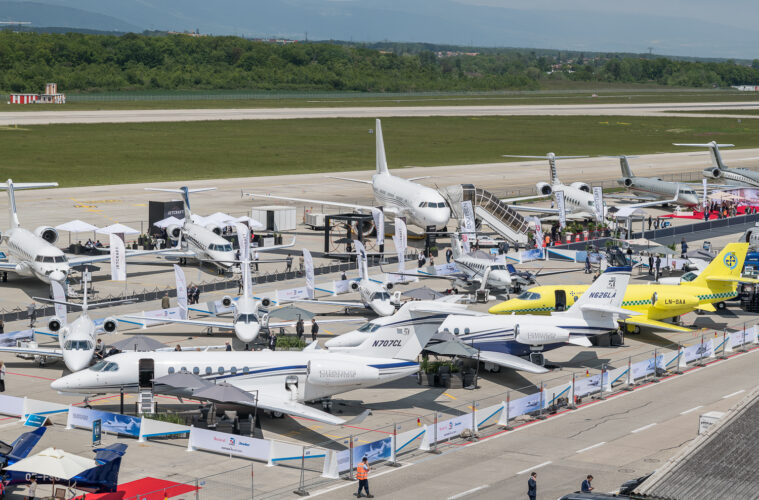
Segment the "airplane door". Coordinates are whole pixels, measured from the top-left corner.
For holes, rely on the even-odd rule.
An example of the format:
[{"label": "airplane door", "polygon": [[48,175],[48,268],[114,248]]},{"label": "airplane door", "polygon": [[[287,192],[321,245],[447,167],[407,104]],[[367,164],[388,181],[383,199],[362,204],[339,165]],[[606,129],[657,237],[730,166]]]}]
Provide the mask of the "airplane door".
[{"label": "airplane door", "polygon": [[566,310],[567,303],[566,300],[566,292],[560,289],[555,291],[555,311],[562,311]]},{"label": "airplane door", "polygon": [[152,380],[154,377],[154,360],[150,358],[139,359],[138,371],[139,375],[139,388],[152,388],[153,384]]}]

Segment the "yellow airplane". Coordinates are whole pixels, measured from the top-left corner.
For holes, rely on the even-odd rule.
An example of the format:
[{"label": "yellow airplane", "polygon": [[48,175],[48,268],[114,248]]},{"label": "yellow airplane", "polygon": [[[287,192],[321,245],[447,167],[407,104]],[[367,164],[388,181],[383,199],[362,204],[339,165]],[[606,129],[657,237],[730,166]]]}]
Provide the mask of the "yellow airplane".
[{"label": "yellow airplane", "polygon": [[[746,282],[759,283],[759,280],[742,278],[741,275],[749,244],[745,243],[729,243],[694,280],[676,285],[652,284],[630,284],[627,288],[621,308],[641,313],[623,320],[629,331],[639,333],[641,326],[664,330],[677,331],[691,331],[690,329],[658,320],[672,318],[675,322],[678,316],[697,310],[714,312],[717,308],[724,309],[726,300],[737,297],[737,282]],[[559,285],[534,287],[515,298],[493,306],[488,310],[492,314],[525,313],[536,314],[549,314],[553,311],[562,311],[572,305],[585,291],[589,285]]]}]

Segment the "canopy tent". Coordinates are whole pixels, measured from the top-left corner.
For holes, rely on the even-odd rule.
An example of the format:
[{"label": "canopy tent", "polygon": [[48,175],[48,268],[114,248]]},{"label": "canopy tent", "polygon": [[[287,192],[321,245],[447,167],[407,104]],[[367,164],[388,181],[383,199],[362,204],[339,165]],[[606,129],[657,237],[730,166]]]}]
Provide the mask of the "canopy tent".
[{"label": "canopy tent", "polygon": [[193,397],[209,400],[222,403],[237,402],[245,402],[256,403],[256,397],[250,393],[244,390],[224,382],[223,382],[193,391]]},{"label": "canopy tent", "polygon": [[444,296],[444,294],[435,291],[428,287],[424,286],[412,290],[404,291],[401,295],[412,299],[423,300],[434,300]]},{"label": "canopy tent", "polygon": [[274,310],[269,313],[269,318],[278,318],[287,321],[296,321],[299,319],[310,320],[315,317],[315,313],[302,308],[291,305],[283,307]]},{"label": "canopy tent", "polygon": [[97,467],[98,463],[94,460],[69,453],[63,450],[50,447],[36,454],[23,459],[5,468],[5,470],[25,472],[33,474],[44,475],[63,480],[68,480],[81,473],[87,470]]},{"label": "canopy tent", "polygon": [[101,228],[96,231],[99,234],[140,234],[140,231],[119,223],[116,223],[111,225]]},{"label": "canopy tent", "polygon": [[735,201],[743,199],[742,197],[732,193],[723,191],[716,191],[709,194],[708,197],[709,199],[719,201]]},{"label": "canopy tent", "polygon": [[184,217],[183,219],[179,219],[173,216],[169,217],[158,221],[153,224],[153,225],[159,228],[164,229],[171,225],[177,225],[181,226],[184,222]]},{"label": "canopy tent", "polygon": [[247,224],[250,229],[257,230],[262,230],[266,228],[262,223],[246,215],[245,215],[232,219],[232,221]]},{"label": "canopy tent", "polygon": [[658,246],[647,249],[646,251],[652,254],[667,255],[676,255],[676,252],[670,248],[662,245],[658,245]]},{"label": "canopy tent", "polygon": [[153,379],[154,384],[159,385],[165,385],[174,388],[195,390],[212,386],[214,384],[203,378],[185,371],[181,371]]},{"label": "canopy tent", "polygon": [[83,232],[96,231],[99,229],[98,227],[93,225],[77,219],[55,226],[55,229],[75,233]]},{"label": "canopy tent", "polygon": [[467,356],[465,357],[477,356],[478,350],[459,341],[453,340],[445,341],[435,344],[427,345],[424,350],[437,354],[447,356]]},{"label": "canopy tent", "polygon": [[168,347],[167,345],[151,338],[141,335],[135,335],[112,344],[110,346],[120,350],[139,351],[155,351],[155,350]]},{"label": "canopy tent", "polygon": [[[620,207],[613,207],[609,209],[609,213],[613,215],[618,219],[629,219],[638,218],[638,219],[646,217],[646,212],[642,209],[638,207],[628,206],[624,206]],[[617,211],[612,211],[612,208],[617,208]]]}]

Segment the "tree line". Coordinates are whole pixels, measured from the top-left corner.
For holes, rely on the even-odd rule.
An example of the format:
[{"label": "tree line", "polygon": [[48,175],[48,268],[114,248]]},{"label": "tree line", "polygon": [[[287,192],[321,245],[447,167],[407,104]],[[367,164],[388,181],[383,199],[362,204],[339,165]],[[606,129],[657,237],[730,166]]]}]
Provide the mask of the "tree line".
[{"label": "tree line", "polygon": [[182,35],[150,36],[130,33],[120,36],[73,33],[37,33],[0,31],[0,90],[16,92],[39,92],[47,81],[55,81],[63,91],[178,90],[271,90],[380,92],[533,90],[549,79],[595,82],[648,83],[677,86],[700,87],[759,84],[759,60],[750,65],[733,62],[699,62],[630,55],[571,54],[545,50],[489,49],[474,55],[432,51],[420,46],[411,51],[400,44],[396,50],[380,50],[358,45],[327,43],[269,43],[228,36],[193,37]]}]

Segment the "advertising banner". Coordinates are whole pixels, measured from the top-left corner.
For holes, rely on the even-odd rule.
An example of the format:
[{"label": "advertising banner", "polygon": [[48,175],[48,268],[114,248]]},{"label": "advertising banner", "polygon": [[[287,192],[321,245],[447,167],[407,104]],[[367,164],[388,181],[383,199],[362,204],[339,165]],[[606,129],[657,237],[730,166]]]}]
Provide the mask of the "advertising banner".
[{"label": "advertising banner", "polygon": [[[56,301],[65,301],[66,297],[65,292],[61,283],[57,281],[51,281],[51,286],[53,299]],[[67,305],[59,303],[54,303],[55,315],[61,322],[61,325],[64,326],[67,324]]]},{"label": "advertising banner", "polygon": [[686,362],[691,362],[699,359],[702,357],[702,353],[706,350],[705,344],[699,344],[694,345],[686,347],[683,354]]},{"label": "advertising banner", "polygon": [[110,258],[112,281],[126,281],[127,277],[126,270],[126,251],[124,241],[120,235],[112,233],[110,235]]},{"label": "advertising banner", "polygon": [[24,398],[24,415],[34,414],[45,415],[51,415],[65,413],[69,411],[69,406],[56,403],[28,398]]},{"label": "advertising banner", "polygon": [[563,191],[557,191],[555,194],[556,197],[557,207],[559,218],[560,226],[563,230],[566,226],[566,206],[565,199]]},{"label": "advertising banner", "polygon": [[140,430],[140,440],[143,441],[143,440],[155,437],[163,437],[173,435],[189,434],[192,428],[190,427],[178,424],[145,418],[143,417]]},{"label": "advertising banner", "polygon": [[307,293],[309,299],[314,299],[315,284],[314,265],[311,253],[307,248],[303,248],[303,253],[305,273],[305,277]]},{"label": "advertising banner", "polygon": [[425,435],[427,429],[426,426],[422,426],[396,435],[396,455],[405,452],[414,450],[421,444],[423,436]]},{"label": "advertising banner", "polygon": [[322,448],[305,447],[305,451],[303,446],[285,442],[277,441],[270,441],[270,446],[269,465],[274,465],[296,461],[313,459],[326,457],[326,450]]},{"label": "advertising banner", "polygon": [[477,410],[476,419],[476,423],[478,431],[481,428],[498,422],[500,413],[504,410],[505,404],[506,403],[502,402],[499,404]]},{"label": "advertising banner", "polygon": [[27,330],[24,330],[11,332],[3,334],[0,334],[0,347],[16,347],[18,341],[29,341],[34,340],[34,332],[31,328]]},{"label": "advertising banner", "polygon": [[589,377],[580,378],[575,380],[575,389],[574,389],[576,397],[581,397],[597,392],[601,390],[601,374],[597,374]]},{"label": "advertising banner", "polygon": [[[353,467],[355,468],[357,464],[361,462],[364,457],[367,457],[370,464],[382,460],[389,460],[392,455],[392,437],[388,437],[377,441],[360,445],[353,448]],[[350,449],[339,451],[338,456],[338,469],[340,472],[347,471],[350,467]]]},{"label": "advertising banner", "polygon": [[597,222],[603,222],[603,188],[599,186],[592,187],[592,191],[594,200],[594,209]]},{"label": "advertising banner", "polygon": [[522,263],[537,260],[543,260],[544,256],[543,248],[536,248],[534,249],[528,250],[520,252],[520,262]]},{"label": "advertising banner", "polygon": [[530,413],[540,409],[541,394],[538,392],[509,402],[509,418],[512,419],[518,416]]},{"label": "advertising banner", "polygon": [[377,245],[384,245],[385,229],[384,218],[384,214],[381,209],[376,208],[372,208],[372,215],[376,230],[376,235]]},{"label": "advertising banner", "polygon": [[240,223],[235,224],[237,233],[238,245],[239,250],[240,254],[239,260],[244,261],[250,259],[250,241],[249,230],[247,226]]},{"label": "advertising banner", "polygon": [[749,331],[739,330],[741,331],[734,332],[730,334],[730,340],[732,347],[740,346],[747,343],[751,343],[751,335]]},{"label": "advertising banner", "polygon": [[703,196],[702,205],[705,210],[708,205],[708,194],[707,196],[708,188],[707,190],[708,183],[706,178],[702,179],[703,192]]},{"label": "advertising banner", "polygon": [[0,394],[0,414],[15,416],[21,417],[24,413],[24,398],[17,397],[5,395]]},{"label": "advertising banner", "polygon": [[454,261],[446,264],[438,265],[434,266],[434,273],[437,275],[447,275],[459,273],[459,271]]},{"label": "advertising banner", "polygon": [[180,319],[188,319],[188,309],[187,286],[186,280],[184,272],[180,266],[174,264],[174,268],[177,291],[177,302],[180,315]]},{"label": "advertising banner", "polygon": [[544,237],[542,229],[542,225],[538,217],[531,217],[531,221],[533,225],[535,233],[535,238],[536,248],[542,248],[544,239]]},{"label": "advertising banner", "polygon": [[67,427],[79,427],[91,429],[94,421],[99,420],[102,422],[102,430],[107,433],[114,433],[138,437],[140,434],[141,418],[137,417],[96,410],[71,406],[69,410]]},{"label": "advertising banner", "polygon": [[393,238],[396,249],[398,260],[398,272],[405,272],[405,254],[407,246],[407,228],[404,220],[396,216],[395,221],[395,235]]},{"label": "advertising banner", "polygon": [[[458,436],[466,429],[471,430],[472,424],[472,418],[471,414],[466,414],[442,421],[438,421],[437,426],[437,435],[436,435],[438,442],[450,439]],[[426,426],[428,427],[427,431],[430,438],[435,438],[434,424]]]},{"label": "advertising banner", "polygon": [[190,433],[190,447],[230,455],[240,456],[246,458],[260,460],[268,462],[270,451],[270,441],[230,434],[193,427]]},{"label": "advertising banner", "polygon": [[308,291],[306,287],[297,287],[289,289],[281,290],[276,290],[276,299],[279,303],[279,301],[285,301],[289,299],[308,299],[309,295]]},{"label": "advertising banner", "polygon": [[568,382],[555,387],[544,389],[544,407],[548,407],[554,404],[561,398],[568,398],[571,390],[571,382]]},{"label": "advertising banner", "polygon": [[102,423],[101,419],[97,419],[92,421],[92,446],[98,446],[101,444],[102,432]]}]

